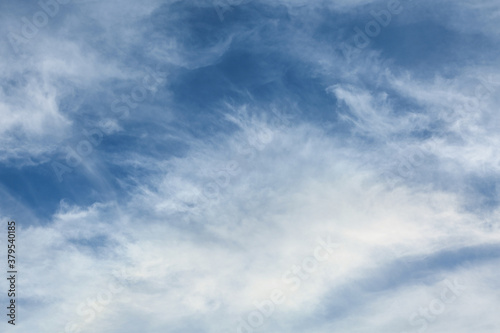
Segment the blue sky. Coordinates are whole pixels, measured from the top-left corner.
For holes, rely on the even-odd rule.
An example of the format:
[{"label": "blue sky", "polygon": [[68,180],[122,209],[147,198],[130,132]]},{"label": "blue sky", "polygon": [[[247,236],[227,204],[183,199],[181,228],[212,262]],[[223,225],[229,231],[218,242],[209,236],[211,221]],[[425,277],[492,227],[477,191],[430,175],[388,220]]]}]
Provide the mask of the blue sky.
[{"label": "blue sky", "polygon": [[44,0],[0,3],[2,42],[0,49],[0,215],[4,221],[16,220],[19,226],[20,294],[18,327],[5,324],[5,332],[240,332],[395,332],[498,332],[500,239],[498,233],[500,165],[499,105],[500,2],[492,0],[386,1],[358,0],[309,1],[299,0],[144,1]]}]

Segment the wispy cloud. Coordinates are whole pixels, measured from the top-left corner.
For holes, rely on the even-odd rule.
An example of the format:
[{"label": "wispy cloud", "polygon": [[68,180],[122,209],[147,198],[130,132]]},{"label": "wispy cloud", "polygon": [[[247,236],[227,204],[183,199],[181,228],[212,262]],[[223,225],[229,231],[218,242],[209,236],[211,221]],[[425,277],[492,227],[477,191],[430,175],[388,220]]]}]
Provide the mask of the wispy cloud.
[{"label": "wispy cloud", "polygon": [[[498,245],[498,117],[500,74],[498,67],[497,3],[490,1],[422,1],[417,4],[401,1],[404,10],[392,15],[390,24],[380,23],[373,15],[398,4],[391,1],[282,1],[271,3],[261,1],[185,2],[178,1],[116,2],[76,1],[64,4],[37,34],[13,50],[7,37],[22,30],[22,19],[44,9],[38,5],[6,5],[1,26],[6,43],[1,48],[0,132],[1,216],[19,223],[20,292],[18,324],[5,332],[165,332],[304,332],[496,332]],[[373,20],[383,26],[366,46],[346,56],[344,43],[352,43],[353,34]]]}]

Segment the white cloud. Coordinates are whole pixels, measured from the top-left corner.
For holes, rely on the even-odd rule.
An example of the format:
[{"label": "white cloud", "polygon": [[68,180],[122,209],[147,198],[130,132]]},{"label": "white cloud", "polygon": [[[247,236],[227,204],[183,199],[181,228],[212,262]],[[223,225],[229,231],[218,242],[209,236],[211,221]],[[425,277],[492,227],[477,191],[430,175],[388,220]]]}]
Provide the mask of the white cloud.
[{"label": "white cloud", "polygon": [[[463,208],[463,188],[437,186],[424,178],[447,173],[460,178],[470,173],[498,172],[497,87],[480,98],[474,95],[482,77],[498,82],[499,73],[493,68],[461,68],[455,78],[418,79],[415,73],[402,74],[378,52],[367,51],[345,63],[332,46],[325,46],[306,35],[315,31],[316,22],[308,22],[306,33],[294,35],[290,29],[282,33],[292,41],[286,46],[291,58],[310,64],[312,76],[323,79],[325,90],[335,97],[352,131],[374,141],[370,146],[355,136],[349,144],[307,122],[290,122],[278,115],[262,116],[266,110],[250,111],[251,106],[234,107],[227,103],[227,123],[239,127],[235,133],[218,134],[211,139],[195,140],[180,130],[162,137],[182,138],[190,148],[186,155],[169,159],[154,158],[139,150],[105,157],[116,166],[144,168],[148,176],[129,173],[130,179],[120,179],[128,198],[81,207],[62,203],[48,224],[21,228],[19,233],[20,249],[23,302],[19,326],[8,330],[58,332],[75,325],[85,332],[163,332],[167,329],[215,332],[232,331],[255,309],[253,302],[267,300],[275,288],[282,289],[287,299],[264,324],[264,331],[302,332],[314,317],[309,331],[390,332],[412,331],[407,317],[439,296],[446,280],[462,279],[467,285],[465,293],[429,326],[428,332],[491,332],[498,323],[495,274],[497,261],[492,253],[481,252],[484,261],[446,265],[427,272],[420,265],[455,254],[460,250],[498,244],[497,208],[477,215]],[[129,82],[143,77],[141,70],[121,59],[109,59],[85,43],[72,41],[83,24],[72,10],[58,34],[32,40],[26,77],[15,90],[2,89],[0,134],[18,133],[2,141],[5,159],[16,157],[29,159],[57,150],[57,144],[71,136],[72,115],[84,101],[78,98],[72,110],[61,110],[60,101],[80,88],[94,93],[116,78]],[[240,31],[234,31],[198,48],[179,27],[172,36],[159,36],[160,44],[141,42],[145,28],[140,24],[161,5],[154,0],[145,4],[79,3],[81,13],[103,31],[102,42],[114,41],[110,48],[146,45],[150,57],[191,70],[217,63]],[[283,275],[313,255],[319,239],[330,239],[339,245],[328,261],[318,263],[318,269],[294,291],[290,282],[283,281]],[[379,177],[382,172],[401,168],[400,160],[422,148],[428,156],[411,167],[422,177],[391,185]],[[92,180],[109,190],[109,183],[96,166],[103,162],[96,157],[85,162]],[[400,259],[425,277],[398,276],[393,264]],[[342,2],[331,5],[342,12],[371,1]],[[434,131],[437,123],[441,124],[434,140],[418,138],[412,131]],[[22,69],[4,62],[0,69],[7,77],[15,77]],[[123,129],[115,118],[107,122],[111,133]],[[299,12],[303,1],[282,1]],[[399,111],[397,102],[403,100],[412,106]],[[475,103],[474,112],[460,107],[469,102]],[[163,8],[167,20],[180,19]],[[325,312],[343,309],[330,320]],[[437,169],[427,173],[431,159]],[[102,124],[109,114],[95,121]],[[130,180],[138,186],[124,185]]]},{"label": "white cloud", "polygon": [[[391,191],[373,175],[377,171],[361,167],[349,148],[341,148],[314,127],[301,126],[278,129],[268,124],[239,119],[245,130],[227,138],[219,147],[201,146],[186,157],[169,163],[168,172],[147,182],[148,192],[137,190],[127,205],[94,205],[86,209],[63,206],[50,225],[28,228],[18,236],[32,246],[23,248],[26,305],[41,299],[47,306],[33,308],[23,321],[26,329],[33,328],[49,313],[65,314],[51,323],[45,322],[46,330],[60,330],[65,320],[81,324],[91,315],[77,315],[76,306],[107,291],[113,268],[130,267],[131,282],[124,283],[125,291],[113,295],[113,300],[86,325],[84,331],[129,331],[123,317],[133,313],[138,322],[148,322],[152,331],[168,326],[185,325],[195,316],[206,330],[215,332],[226,328],[236,330],[237,319],[255,309],[252,302],[267,299],[274,288],[288,291],[288,300],[277,307],[276,315],[280,322],[314,315],[325,296],[374,270],[378,271],[398,258],[431,256],[447,250],[498,242],[498,236],[473,215],[462,213],[454,194],[401,186]],[[290,291],[291,284],[282,282],[282,275],[313,252],[318,239],[328,235],[341,246],[327,262],[320,263],[311,280],[304,280],[297,292]],[[232,161],[238,161],[239,173],[230,176],[229,184],[219,187],[218,200],[204,199],[201,194],[211,171],[227,165]],[[402,289],[363,295],[368,306],[392,299],[412,299],[413,281],[402,281]],[[272,134],[272,140],[250,157],[237,152],[252,139],[247,134],[261,131],[264,125]],[[400,325],[396,316],[374,322],[381,327]],[[94,248],[84,245],[85,240],[103,242],[104,247]],[[372,321],[366,318],[356,326],[360,333]],[[349,321],[357,307],[346,309]],[[432,288],[439,288],[441,282],[436,281]],[[407,301],[410,310],[415,303]],[[496,306],[491,298],[488,306]],[[426,301],[425,293],[419,300]]]}]

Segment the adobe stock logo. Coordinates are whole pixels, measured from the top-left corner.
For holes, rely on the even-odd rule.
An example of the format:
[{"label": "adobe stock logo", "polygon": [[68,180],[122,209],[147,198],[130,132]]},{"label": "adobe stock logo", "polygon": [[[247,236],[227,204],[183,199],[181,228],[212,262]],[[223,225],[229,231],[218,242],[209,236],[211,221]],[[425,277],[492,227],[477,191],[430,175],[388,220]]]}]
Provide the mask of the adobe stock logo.
[{"label": "adobe stock logo", "polygon": [[318,239],[318,244],[314,249],[311,255],[303,258],[300,265],[294,265],[282,275],[281,279],[283,283],[282,288],[273,289],[270,293],[268,299],[253,302],[255,309],[239,320],[240,322],[236,329],[236,333],[252,333],[260,328],[265,324],[266,320],[274,314],[278,306],[286,301],[287,296],[290,296],[299,289],[304,281],[309,280],[314,273],[318,270],[318,266],[328,260],[340,246],[336,243],[329,236],[324,239]]},{"label": "adobe stock logo", "polygon": [[[149,97],[154,98],[161,84],[165,83],[166,72],[162,71],[160,65],[157,65],[154,70],[151,68],[147,68],[147,73],[141,82],[132,88],[129,94],[123,94],[115,99],[111,104],[111,110],[118,119],[123,118],[128,116],[131,110],[137,108],[139,104],[145,101]],[[66,164],[56,161],[51,162],[52,169],[57,177],[59,182],[63,182],[63,174],[72,172],[72,170],[82,164],[84,158],[90,155],[94,150],[98,146],[102,143],[104,135],[112,134],[112,130],[108,131],[104,128],[94,128],[82,132],[86,139],[79,140],[75,150],[71,146],[66,146],[66,153],[65,160]]]},{"label": "adobe stock logo", "polygon": [[224,13],[227,11],[231,11],[233,6],[237,6],[242,4],[244,0],[218,0],[213,3],[213,5],[215,10],[221,22],[224,21]]},{"label": "adobe stock logo", "polygon": [[383,27],[387,27],[391,22],[394,15],[402,14],[403,8],[399,0],[389,0],[385,7],[388,9],[382,9],[378,11],[372,10],[369,12],[373,19],[366,23],[363,30],[356,26],[353,29],[355,33],[350,39],[357,49],[356,51],[349,43],[343,42],[341,43],[340,48],[346,59],[350,60],[352,54],[356,53],[365,48],[371,43],[371,39],[377,37],[381,32]]},{"label": "adobe stock logo", "polygon": [[94,298],[87,298],[86,302],[81,302],[76,309],[76,313],[81,317],[77,320],[68,322],[65,326],[64,333],[77,333],[84,332],[86,325],[92,323],[106,307],[112,303],[123,292],[133,283],[137,281],[136,277],[134,275],[134,268],[121,268],[123,269],[113,271],[113,275],[108,282],[107,286],[97,293]]},{"label": "adobe stock logo", "polygon": [[59,182],[62,182],[64,173],[70,172],[82,163],[84,157],[89,156],[93,152],[94,148],[101,144],[104,135],[102,131],[98,128],[94,128],[89,131],[85,130],[81,133],[87,138],[80,140],[76,146],[76,150],[67,145],[66,149],[67,153],[65,159],[66,165],[56,161],[52,161],[51,165],[57,177]]},{"label": "adobe stock logo", "polygon": [[[466,289],[466,286],[462,284],[460,280],[456,279],[453,282],[447,279],[445,282],[446,287],[442,289],[438,296],[430,301],[427,306],[420,308],[409,316],[408,321],[411,326],[419,329],[415,332],[421,333],[427,330],[430,324],[436,321],[439,316],[444,313],[450,305],[456,302]],[[400,333],[411,333],[416,331],[414,330],[410,331],[402,332]]]},{"label": "adobe stock logo", "polygon": [[7,33],[7,38],[13,50],[17,54],[19,54],[19,47],[21,44],[25,44],[30,40],[36,37],[41,29],[48,25],[50,19],[55,17],[59,13],[60,5],[68,4],[71,0],[40,0],[37,5],[42,9],[34,13],[31,18],[23,16],[21,19],[22,24],[20,30],[21,34],[11,32]]}]

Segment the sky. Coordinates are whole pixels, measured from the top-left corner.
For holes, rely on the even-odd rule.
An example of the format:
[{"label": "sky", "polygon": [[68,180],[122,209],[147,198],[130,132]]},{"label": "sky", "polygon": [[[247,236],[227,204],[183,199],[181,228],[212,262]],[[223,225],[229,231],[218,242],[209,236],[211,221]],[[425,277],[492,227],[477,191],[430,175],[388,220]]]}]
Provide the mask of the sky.
[{"label": "sky", "polygon": [[[112,333],[230,333],[334,333],[497,333],[500,327],[500,224],[500,114],[500,2],[495,0],[207,0],[191,1],[159,0],[133,1],[49,0],[16,2],[0,1],[0,189],[1,251],[7,251],[7,221],[16,220],[18,275],[17,317],[15,327],[3,316],[1,332]],[[0,283],[2,308],[8,305],[8,280]]]}]

